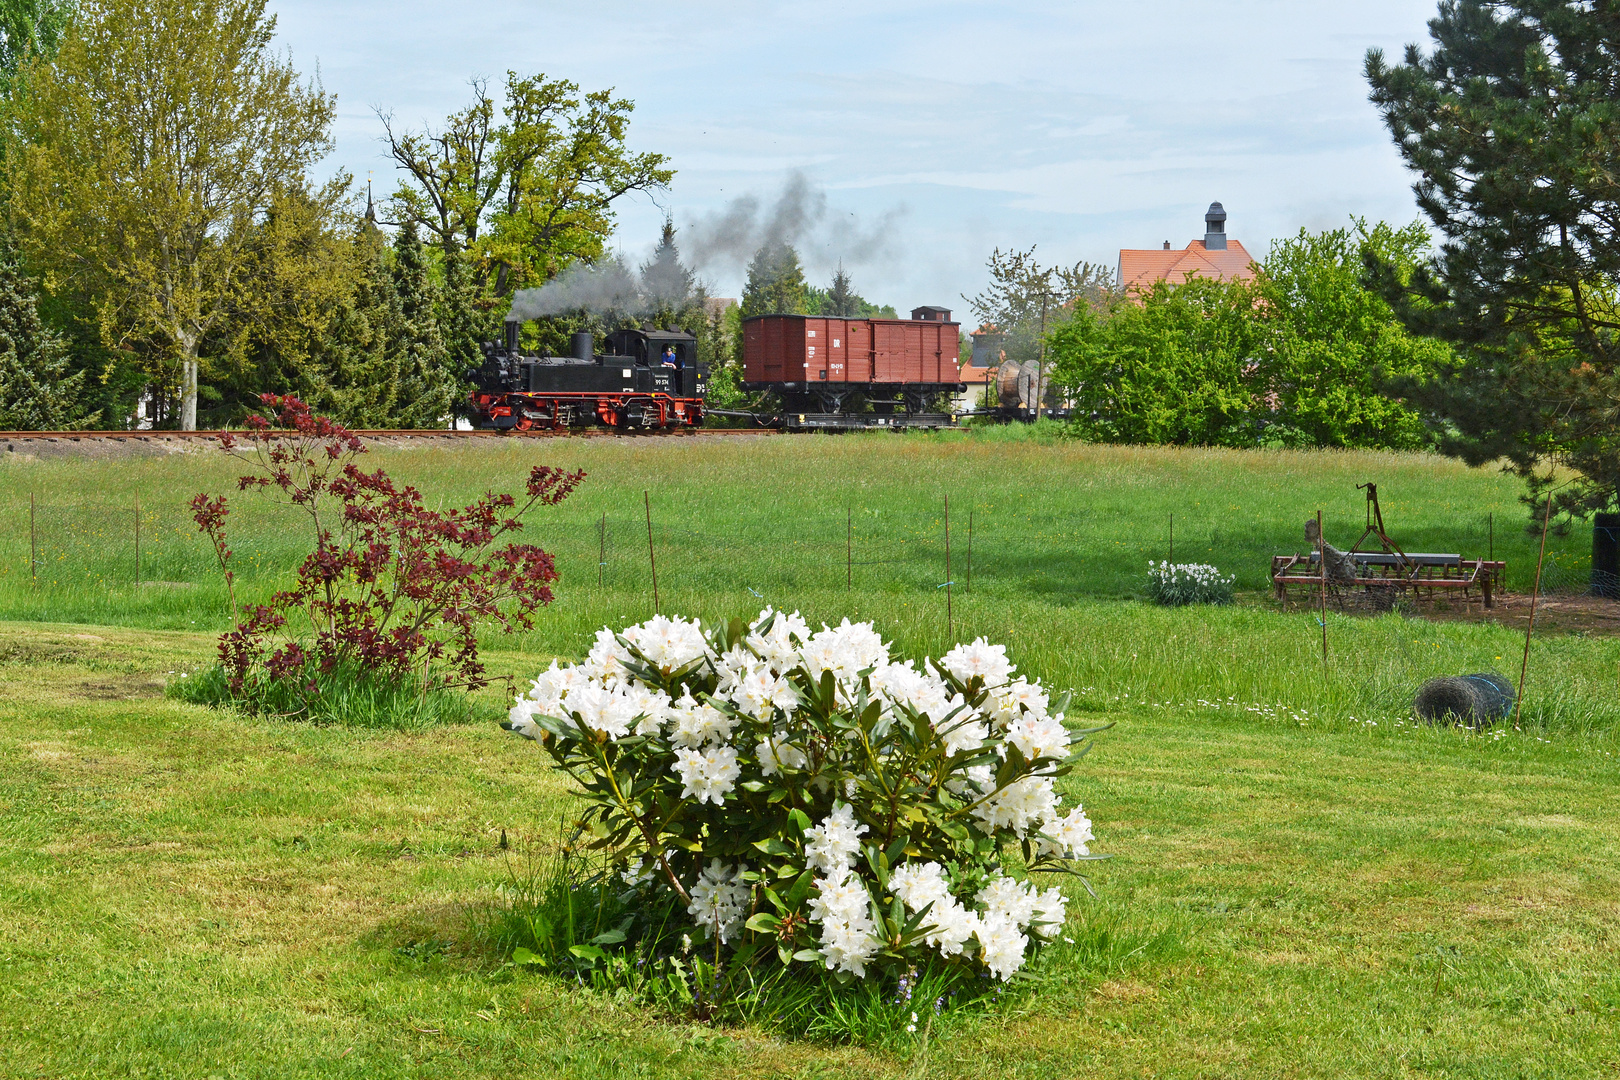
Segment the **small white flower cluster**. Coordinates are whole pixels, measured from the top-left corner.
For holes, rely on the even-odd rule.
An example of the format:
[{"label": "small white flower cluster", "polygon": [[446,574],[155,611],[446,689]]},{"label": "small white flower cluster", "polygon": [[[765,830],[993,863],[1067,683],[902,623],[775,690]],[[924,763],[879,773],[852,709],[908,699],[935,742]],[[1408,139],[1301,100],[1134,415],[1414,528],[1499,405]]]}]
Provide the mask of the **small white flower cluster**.
[{"label": "small white flower cluster", "polygon": [[1166,561],[1152,562],[1148,562],[1148,592],[1151,599],[1161,604],[1176,605],[1199,603],[1225,603],[1231,600],[1235,575],[1222,575],[1217,567],[1207,564],[1188,563],[1172,564]]},{"label": "small white flower cluster", "polygon": [[839,802],[821,824],[805,830],[807,866],[817,872],[816,885],[819,894],[810,903],[811,920],[821,924],[821,952],[826,968],[846,971],[858,977],[864,975],[864,965],[882,944],[875,936],[876,925],[870,915],[870,897],[860,879],[851,872],[860,849],[860,836],[869,832],[868,827],[857,823],[850,806]]},{"label": "small white flower cluster", "polygon": [[[807,914],[818,927],[819,952],[827,968],[859,977],[883,945],[872,903],[878,886],[857,867],[877,816],[860,811],[858,777],[902,750],[890,742],[870,747],[853,728],[831,729],[804,710],[821,696],[824,675],[831,674],[838,709],[850,718],[874,704],[888,715],[887,729],[931,731],[948,762],[939,798],[952,798],[985,835],[1031,841],[1042,858],[1088,857],[1093,828],[1082,807],[1064,810],[1051,773],[1070,753],[1071,736],[1045,688],[1018,675],[1004,648],[981,639],[957,646],[936,661],[896,661],[870,622],[811,629],[801,617],[765,609],[739,638],[709,637],[697,622],[660,616],[616,634],[603,628],[582,664],[552,664],[510,708],[510,727],[531,738],[556,735],[549,748],[609,782],[608,752],[667,779],[669,796],[705,814],[764,812],[732,809],[737,797],[768,784],[799,792],[826,815],[803,830],[803,867],[815,873]],[[927,908],[925,941],[944,956],[976,955],[993,974],[1006,979],[1024,963],[1031,932],[1051,938],[1064,918],[1062,895],[996,876],[968,900],[957,897],[938,862],[899,864],[891,874],[890,890],[912,913]],[[700,933],[731,942],[758,904],[747,865],[704,850],[686,908]],[[656,859],[641,851],[624,875],[627,882],[661,882]],[[740,819],[714,816],[701,834],[729,843]],[[1008,784],[997,785],[995,761],[1015,753],[1022,767]]]},{"label": "small white flower cluster", "polygon": [[741,862],[734,868],[713,858],[688,893],[692,899],[687,910],[693,917],[700,934],[704,937],[717,930],[721,943],[727,943],[742,926],[747,917],[753,889],[743,879],[749,868]]},{"label": "small white flower cluster", "polygon": [[1006,980],[1023,965],[1028,944],[1024,931],[1031,928],[1044,939],[1056,936],[1066,916],[1065,899],[1056,887],[1040,892],[1031,885],[1003,876],[994,877],[973,897],[980,910],[971,912],[953,896],[943,867],[934,862],[902,865],[891,874],[890,888],[911,913],[925,912],[926,941],[947,957],[959,954],[968,938],[978,938],[982,963],[996,976]]}]

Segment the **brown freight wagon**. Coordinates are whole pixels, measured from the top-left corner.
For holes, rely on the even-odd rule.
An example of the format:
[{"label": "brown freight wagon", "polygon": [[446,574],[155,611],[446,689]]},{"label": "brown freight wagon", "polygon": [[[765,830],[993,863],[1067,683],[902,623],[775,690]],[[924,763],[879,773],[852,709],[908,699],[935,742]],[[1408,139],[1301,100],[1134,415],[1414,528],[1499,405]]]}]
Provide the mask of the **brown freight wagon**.
[{"label": "brown freight wagon", "polygon": [[918,308],[910,320],[781,315],[757,316],[744,320],[744,388],[751,390],[769,390],[779,395],[788,410],[831,414],[843,412],[857,393],[873,405],[874,412],[921,413],[938,394],[963,392],[959,367],[960,324],[949,319],[950,311],[940,308]]}]

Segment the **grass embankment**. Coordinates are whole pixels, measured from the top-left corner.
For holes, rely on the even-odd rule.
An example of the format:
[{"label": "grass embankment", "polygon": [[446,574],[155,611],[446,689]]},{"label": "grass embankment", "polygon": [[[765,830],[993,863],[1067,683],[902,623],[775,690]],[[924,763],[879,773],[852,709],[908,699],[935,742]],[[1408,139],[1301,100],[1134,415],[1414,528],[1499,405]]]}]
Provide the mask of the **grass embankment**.
[{"label": "grass embankment", "polygon": [[[483,1076],[1335,1076],[1609,1077],[1620,1054],[1620,980],[1612,963],[1620,918],[1620,817],[1614,814],[1615,752],[1607,740],[1523,732],[1486,736],[1252,712],[1093,701],[1085,718],[1119,720],[1064,786],[1098,821],[1099,847],[1118,857],[1093,867],[1096,899],[1072,888],[1070,938],[1042,962],[1040,987],[982,1016],[946,1016],[923,1045],[860,1049],[787,1042],[757,1030],[717,1032],[657,1021],[635,1005],[499,966],[482,926],[501,885],[550,848],[567,799],[536,749],[489,724],[386,733],[250,720],[159,697],[166,674],[203,662],[211,644],[205,635],[4,624],[0,640],[0,909],[7,911],[0,1004],[0,1076],[468,1077]],[[1112,604],[1076,607],[1048,629],[1076,640],[1163,638],[1157,611]],[[1233,691],[1316,672],[1232,655]],[[1445,647],[1474,648],[1469,636],[1507,631],[1447,626],[1427,628]],[[490,656],[496,671],[532,671],[545,657],[504,651]],[[1549,681],[1586,661],[1550,655]],[[1235,635],[1252,612],[1213,618]]]},{"label": "grass embankment", "polygon": [[[562,607],[585,623],[651,606],[643,490],[650,491],[660,588],[732,610],[761,598],[794,607],[809,593],[843,590],[944,613],[944,496],[951,499],[953,577],[959,599],[970,578],[968,515],[972,514],[971,591],[980,597],[1036,599],[1057,604],[1142,593],[1147,561],[1168,556],[1173,513],[1176,560],[1211,562],[1236,576],[1239,590],[1265,590],[1271,554],[1304,550],[1303,521],[1322,508],[1330,540],[1347,547],[1363,532],[1362,481],[1378,482],[1389,527],[1406,549],[1485,555],[1494,514],[1494,551],[1509,562],[1509,587],[1527,590],[1534,574],[1535,545],[1514,479],[1430,456],[1347,452],[1277,452],[1105,447],[1012,440],[994,430],[908,436],[532,441],[373,451],[361,460],[422,488],[433,504],[465,502],[487,489],[515,491],[536,461],[588,470],[587,482],[560,508],[533,516],[531,535],[559,556]],[[215,449],[140,460],[12,461],[0,466],[0,616],[184,629],[218,628],[226,616],[213,557],[183,509],[194,492],[233,493],[240,467]],[[263,497],[233,495],[232,533],[239,582],[250,597],[280,582],[310,545],[303,521],[273,514]],[[1548,544],[1558,580],[1578,578],[1591,550],[1589,528]],[[30,577],[29,494],[37,498],[38,585]],[[136,503],[141,511],[141,585],[135,584]]]}]

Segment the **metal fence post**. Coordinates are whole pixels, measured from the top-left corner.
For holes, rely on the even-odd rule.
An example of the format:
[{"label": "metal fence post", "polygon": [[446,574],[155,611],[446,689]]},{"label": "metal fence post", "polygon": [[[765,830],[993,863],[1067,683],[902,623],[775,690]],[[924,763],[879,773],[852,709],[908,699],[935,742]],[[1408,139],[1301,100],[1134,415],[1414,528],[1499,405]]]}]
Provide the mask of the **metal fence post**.
[{"label": "metal fence post", "polygon": [[644,488],[644,503],[646,514],[649,556],[655,615],[660,613],[659,595],[656,574],[656,565],[653,541],[653,533],[650,512],[650,495]]},{"label": "metal fence post", "polygon": [[948,492],[944,497],[945,566],[945,588],[947,600],[947,638],[953,636],[952,584],[951,575],[950,540],[949,501]]}]

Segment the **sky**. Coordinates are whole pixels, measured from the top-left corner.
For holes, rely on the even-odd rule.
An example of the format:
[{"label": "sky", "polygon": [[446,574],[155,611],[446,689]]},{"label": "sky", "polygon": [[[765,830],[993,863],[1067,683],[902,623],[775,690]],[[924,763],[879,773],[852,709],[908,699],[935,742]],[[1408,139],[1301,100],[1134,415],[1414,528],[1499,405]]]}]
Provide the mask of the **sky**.
[{"label": "sky", "polygon": [[[1369,47],[1397,56],[1411,42],[1425,43],[1436,0],[1073,0],[1057,3],[868,0],[862,3],[691,2],[443,0],[273,0],[279,46],[337,97],[336,150],[326,163],[387,194],[400,182],[381,138],[380,109],[405,128],[436,126],[471,100],[471,77],[499,86],[508,70],[572,80],[588,91],[609,88],[634,101],[630,148],[667,154],[677,174],[669,190],[619,201],[615,246],[634,262],[649,254],[667,213],[689,252],[755,201],[760,228],[788,191],[808,219],[795,235],[811,282],[824,284],[841,261],[866,298],[902,309],[933,303],[969,317],[963,297],[983,289],[991,250],[1035,246],[1041,263],[1099,262],[1113,268],[1120,247],[1180,246],[1202,237],[1204,210],[1218,199],[1228,212],[1227,232],[1259,258],[1278,237],[1346,224],[1352,215],[1404,224],[1418,217],[1405,170],[1368,98],[1361,65]],[[745,268],[723,247],[697,267],[715,295],[740,296]]]}]

